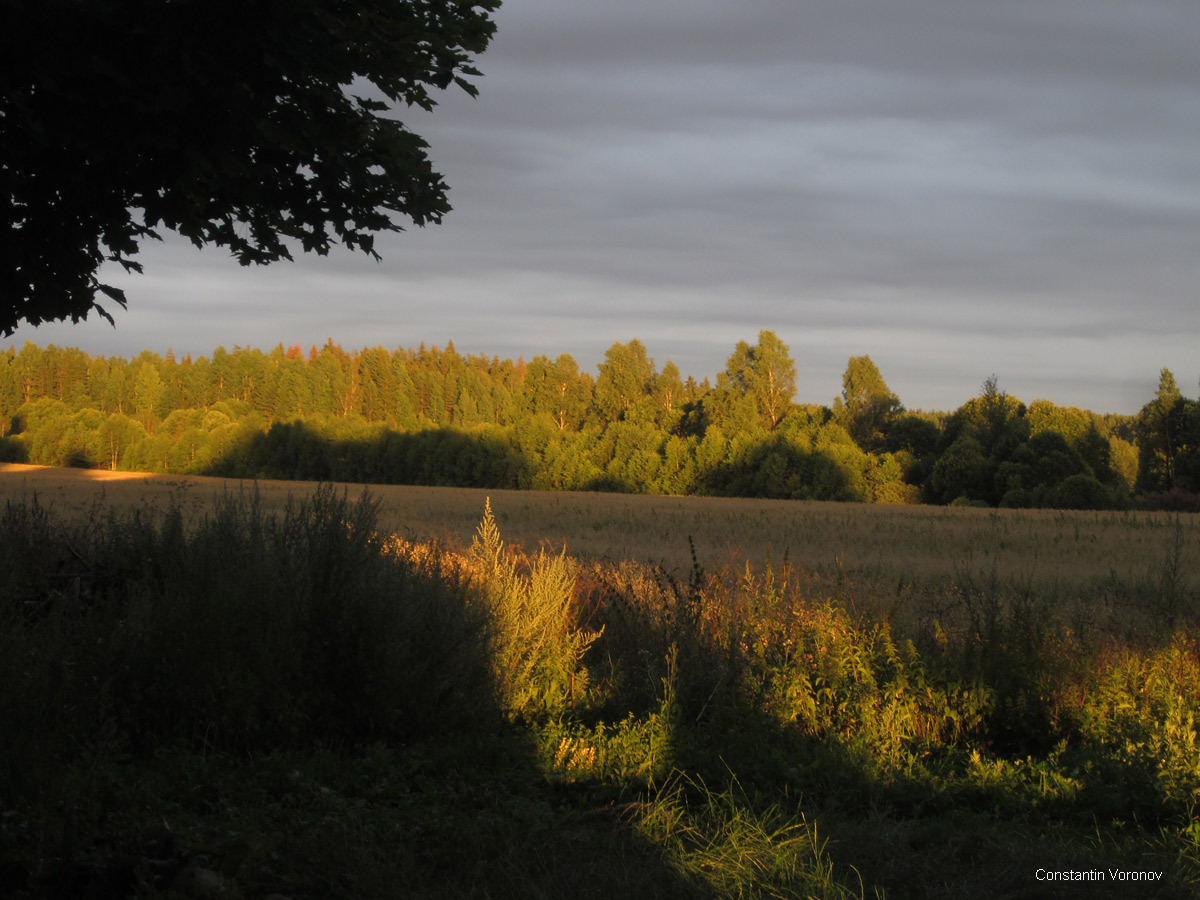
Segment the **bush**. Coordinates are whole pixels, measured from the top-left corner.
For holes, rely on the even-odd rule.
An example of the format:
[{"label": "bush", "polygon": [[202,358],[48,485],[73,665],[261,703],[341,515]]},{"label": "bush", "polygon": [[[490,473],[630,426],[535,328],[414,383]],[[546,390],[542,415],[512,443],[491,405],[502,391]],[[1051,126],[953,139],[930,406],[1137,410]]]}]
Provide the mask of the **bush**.
[{"label": "bush", "polygon": [[948,505],[954,507],[977,508],[988,508],[988,503],[981,499],[974,499],[961,495],[952,500]]},{"label": "bush", "polygon": [[1115,505],[1111,492],[1092,476],[1084,474],[1078,474],[1067,477],[1053,492],[1048,505],[1062,509],[1097,510],[1110,508]]},{"label": "bush", "polygon": [[1005,492],[1000,501],[999,506],[1002,508],[1032,508],[1035,504],[1034,497],[1031,491],[1021,488],[1011,488]]},{"label": "bush", "polygon": [[0,462],[15,463],[28,463],[28,454],[25,442],[18,436],[0,437]]}]

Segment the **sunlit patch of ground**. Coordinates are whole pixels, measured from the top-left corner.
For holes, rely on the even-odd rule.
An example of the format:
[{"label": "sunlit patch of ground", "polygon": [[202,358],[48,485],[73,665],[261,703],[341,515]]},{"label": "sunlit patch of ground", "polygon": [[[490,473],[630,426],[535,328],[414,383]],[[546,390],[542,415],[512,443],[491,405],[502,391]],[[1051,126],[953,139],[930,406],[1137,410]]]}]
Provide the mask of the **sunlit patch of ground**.
[{"label": "sunlit patch of ground", "polygon": [[80,472],[82,477],[89,481],[102,481],[100,482],[135,480],[140,478],[144,480],[146,476],[142,473],[106,470],[100,469],[81,469]]}]

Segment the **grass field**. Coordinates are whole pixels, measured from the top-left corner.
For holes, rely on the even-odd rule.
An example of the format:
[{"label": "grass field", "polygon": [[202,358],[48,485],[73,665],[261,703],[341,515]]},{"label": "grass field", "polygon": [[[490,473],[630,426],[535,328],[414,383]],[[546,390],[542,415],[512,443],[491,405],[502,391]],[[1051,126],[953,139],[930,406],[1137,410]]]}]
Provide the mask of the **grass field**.
[{"label": "grass field", "polygon": [[[983,509],[741,499],[395,486],[338,485],[353,500],[366,490],[377,500],[379,529],[418,542],[439,542],[459,550],[470,543],[488,497],[508,545],[531,552],[544,548],[580,559],[655,565],[677,578],[685,578],[696,560],[705,570],[732,579],[786,561],[792,585],[807,597],[836,597],[858,613],[907,622],[912,629],[935,618],[942,628],[963,630],[971,613],[962,598],[986,605],[1012,601],[1053,607],[1058,615],[1073,617],[1077,628],[1135,633],[1151,632],[1186,609],[1200,607],[1200,516],[1192,514]],[[34,495],[64,516],[94,515],[101,508],[130,508],[162,511],[173,505],[191,515],[203,513],[222,495],[255,492],[266,512],[281,513],[290,497],[310,496],[317,486],[306,482],[234,480],[1,464],[0,500]]]},{"label": "grass field", "polygon": [[1200,895],[1200,614],[1198,517],[1135,513],[1065,513],[379,487],[370,506],[312,484],[260,483],[0,466],[0,722],[0,893],[18,897],[592,897],[1187,898]]},{"label": "grass field", "polygon": [[[508,543],[532,551],[544,546],[578,557],[659,564],[676,573],[686,573],[692,564],[689,536],[701,563],[712,571],[786,559],[815,576],[834,578],[848,573],[877,592],[893,590],[901,579],[920,584],[943,580],[963,569],[996,570],[1043,585],[1059,585],[1066,590],[1090,589],[1113,579],[1128,582],[1158,579],[1165,567],[1200,561],[1200,516],[1150,512],[1080,512],[874,505],[771,500],[448,488],[385,485],[368,487],[380,504],[379,527],[417,541],[443,540],[460,547],[470,543],[488,497]],[[226,479],[0,464],[0,500],[36,493],[48,505],[71,516],[101,505],[164,509],[172,503],[194,510],[207,508],[218,494],[257,489],[266,510],[281,511],[290,495],[310,495],[314,483],[278,481],[246,482]],[[353,500],[369,486],[343,485]]]}]

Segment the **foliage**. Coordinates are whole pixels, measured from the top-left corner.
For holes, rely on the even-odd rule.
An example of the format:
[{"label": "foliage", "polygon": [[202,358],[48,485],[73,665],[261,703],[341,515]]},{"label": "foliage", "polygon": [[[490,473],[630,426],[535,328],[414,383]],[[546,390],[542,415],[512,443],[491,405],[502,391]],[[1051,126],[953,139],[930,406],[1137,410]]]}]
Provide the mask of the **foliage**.
[{"label": "foliage", "polygon": [[575,583],[565,554],[551,555],[542,550],[528,565],[528,573],[520,572],[521,562],[505,549],[488,502],[470,555],[481,571],[481,586],[488,599],[495,638],[493,662],[501,704],[514,716],[560,715],[575,704],[577,695],[587,694],[588,674],[581,664],[586,651],[599,635],[577,627],[571,619]]},{"label": "foliage", "polygon": [[453,345],[389,351],[378,347],[349,352],[331,341],[320,347],[234,348],[196,359],[144,352],[132,360],[93,358],[76,350],[32,345],[0,354],[0,455],[11,461],[190,474],[519,489],[606,491],[909,503],[919,500],[1013,507],[1127,508],[1136,483],[1142,505],[1186,508],[1200,465],[1200,405],[1165,391],[1173,412],[1163,419],[1154,400],[1135,422],[1037,400],[1027,407],[988,379],[982,393],[949,414],[905,412],[868,356],[850,359],[842,396],[830,407],[794,403],[794,363],[774,333],[763,330],[755,347],[741,341],[714,389],[682,377],[669,360],[660,372],[639,340],[611,346],[595,381],[567,354],[525,362],[458,354]]},{"label": "foliage", "polygon": [[905,410],[897,396],[889,390],[880,372],[869,356],[850,357],[843,379],[843,394],[835,400],[834,414],[860,447],[870,450],[882,449],[894,420]]},{"label": "foliage", "polygon": [[720,418],[736,421],[739,402],[745,401],[747,411],[752,409],[762,429],[774,430],[789,410],[796,387],[796,370],[787,347],[772,330],[759,331],[758,342],[752,346],[744,341],[739,341],[728,361],[724,372],[719,375],[712,402],[723,408]]},{"label": "foliage", "polygon": [[[1130,805],[1147,804],[1149,816],[1172,812],[1187,819],[1200,811],[1200,746],[1197,742],[1196,710],[1200,708],[1200,661],[1195,638],[1177,634],[1167,646],[1144,655],[1126,650],[1114,652],[1103,670],[1094,674],[1093,698],[1080,712],[1080,735],[1084,744],[1085,772],[1097,781],[1089,785],[1097,793],[1096,802],[1126,808]],[[1101,794],[1098,789],[1101,778],[1112,788],[1120,786],[1117,796]]]},{"label": "foliage", "polygon": [[983,498],[987,491],[989,470],[983,447],[977,439],[964,433],[938,458],[934,467],[930,484],[937,497],[946,502],[961,498],[976,500]]},{"label": "foliage", "polygon": [[649,416],[654,382],[657,377],[653,359],[648,357],[646,349],[640,340],[634,339],[625,344],[615,343],[606,351],[604,362],[599,365],[599,373],[595,387],[595,400],[596,410],[602,423],[610,424],[623,420],[635,420]]},{"label": "foliage", "polygon": [[1137,480],[1139,488],[1148,492],[1180,490],[1195,491],[1200,488],[1200,403],[1183,397],[1170,370],[1165,368],[1161,372],[1159,386],[1154,399],[1145,405],[1137,417],[1137,426],[1139,455]]},{"label": "foliage", "polygon": [[400,230],[393,213],[424,226],[449,212],[445,185],[428,160],[425,141],[389,114],[395,104],[431,110],[434,90],[456,85],[474,95],[472,56],[484,51],[494,31],[495,1],[331,4],[314,0],[277,4],[146,3],[134,0],[97,4],[72,0],[24,0],[8,6],[0,53],[0,190],[9,202],[0,260],[0,333],[11,334],[19,321],[83,320],[92,310],[112,320],[97,300],[101,294],[125,306],[124,292],[98,281],[97,272],[105,260],[139,272],[138,244],[164,226],[200,245],[226,246],[243,265],[289,259],[294,247],[325,254],[335,242],[374,255],[373,234]]}]

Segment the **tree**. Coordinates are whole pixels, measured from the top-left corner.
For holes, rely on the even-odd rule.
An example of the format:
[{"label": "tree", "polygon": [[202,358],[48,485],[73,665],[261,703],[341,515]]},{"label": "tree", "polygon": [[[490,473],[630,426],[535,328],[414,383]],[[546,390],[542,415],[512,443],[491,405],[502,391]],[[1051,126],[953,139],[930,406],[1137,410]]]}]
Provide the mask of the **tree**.
[{"label": "tree", "polygon": [[277,421],[287,421],[302,417],[312,411],[313,402],[311,385],[307,375],[306,363],[289,358],[284,365],[279,375],[273,414]]},{"label": "tree", "polygon": [[1031,436],[1046,431],[1058,432],[1074,446],[1083,439],[1094,426],[1095,414],[1076,407],[1062,407],[1043,399],[1036,399],[1028,406],[1027,413]]},{"label": "tree", "polygon": [[616,341],[605,353],[605,361],[598,366],[599,374],[595,382],[594,397],[596,406],[604,423],[608,424],[636,416],[637,411],[652,394],[657,375],[653,358],[648,357],[646,347],[636,338],[625,344]]},{"label": "tree", "polygon": [[124,292],[97,280],[105,260],[141,272],[135,258],[140,240],[157,237],[160,226],[178,232],[196,245],[224,245],[243,265],[291,259],[291,246],[324,255],[336,242],[374,256],[374,233],[401,230],[392,213],[423,226],[449,212],[445,185],[426,154],[427,143],[388,113],[394,103],[433,109],[432,90],[456,85],[475,96],[473,56],[485,50],[496,28],[489,16],[500,0],[123,0],[10,0],[6,5],[0,47],[0,333],[10,335],[18,324],[109,315],[97,301],[101,294],[125,307]]},{"label": "tree", "polygon": [[1178,387],[1173,373],[1164,367],[1160,373],[1160,382],[1154,398],[1142,408],[1137,419],[1139,454],[1137,486],[1140,490],[1161,491],[1174,489],[1193,490],[1200,486],[1200,413],[1197,409],[1197,402],[1184,397]]},{"label": "tree", "polygon": [[761,425],[768,430],[773,430],[788,412],[796,387],[796,370],[787,345],[782,342],[773,331],[763,329],[759,333],[757,345],[751,346],[746,341],[739,341],[727,362],[726,371],[718,375],[717,391],[726,396],[726,401],[731,408],[738,397],[752,397]]},{"label": "tree", "polygon": [[1164,367],[1160,373],[1160,382],[1154,398],[1141,409],[1138,418],[1139,472],[1137,486],[1143,490],[1168,490],[1174,486],[1174,468],[1176,445],[1179,431],[1181,406],[1183,399],[1172,372]]},{"label": "tree", "polygon": [[1007,457],[1015,447],[1029,437],[1029,424],[1026,418],[1027,409],[1020,400],[999,389],[996,376],[992,375],[983,383],[981,395],[970,399],[946,418],[940,441],[943,450],[965,433],[980,442],[986,456],[1001,460]]},{"label": "tree", "polygon": [[986,499],[990,475],[988,461],[979,440],[967,434],[963,434],[942,454],[934,465],[931,477],[931,486],[940,502],[950,502],[960,497],[970,500]]},{"label": "tree", "polygon": [[1042,506],[1055,504],[1053,494],[1064,481],[1074,475],[1085,475],[1092,479],[1093,474],[1081,456],[1061,433],[1051,430],[1043,430],[1031,436],[1029,440],[1018,445],[1008,459],[997,466],[994,494],[998,494],[1002,506]]},{"label": "tree", "polygon": [[108,465],[109,469],[116,470],[120,465],[125,452],[140,439],[146,437],[146,430],[139,422],[120,413],[112,413],[99,428],[99,443],[103,450],[102,458],[98,461]]},{"label": "tree", "polygon": [[1020,401],[999,389],[997,376],[993,374],[984,382],[982,395],[978,398],[988,453],[995,462],[1004,459],[1021,443],[1029,437],[1029,425],[1026,419],[1027,408]]},{"label": "tree", "polygon": [[941,432],[936,422],[927,416],[915,413],[906,413],[897,417],[889,429],[885,446],[887,453],[906,452],[917,458],[931,457],[936,451]]},{"label": "tree", "polygon": [[654,386],[653,390],[656,409],[656,420],[659,427],[666,431],[673,431],[683,414],[683,405],[686,389],[677,366],[674,362],[668,360],[663,369],[653,380]]},{"label": "tree", "polygon": [[164,391],[165,387],[157,370],[150,362],[142,362],[139,367],[135,376],[133,387],[134,404],[138,420],[147,431],[152,434],[156,420],[155,409]]},{"label": "tree", "polygon": [[583,418],[591,395],[591,385],[589,376],[579,373],[578,364],[570,354],[562,353],[553,363],[544,355],[536,356],[528,365],[524,388],[525,398],[531,415],[546,414],[553,418],[559,430],[575,429]]},{"label": "tree", "polygon": [[391,357],[387,350],[380,346],[372,348],[364,348],[358,356],[358,380],[360,387],[359,410],[363,417],[369,421],[382,421],[387,420],[396,390]]},{"label": "tree", "polygon": [[10,419],[22,402],[21,390],[17,368],[17,357],[14,349],[10,346],[6,351],[0,353],[0,437],[5,436],[10,426]]},{"label": "tree", "polygon": [[897,395],[890,391],[879,370],[868,355],[850,358],[843,377],[843,389],[841,397],[835,400],[835,416],[859,446],[868,451],[881,449],[889,426],[904,409]]}]

